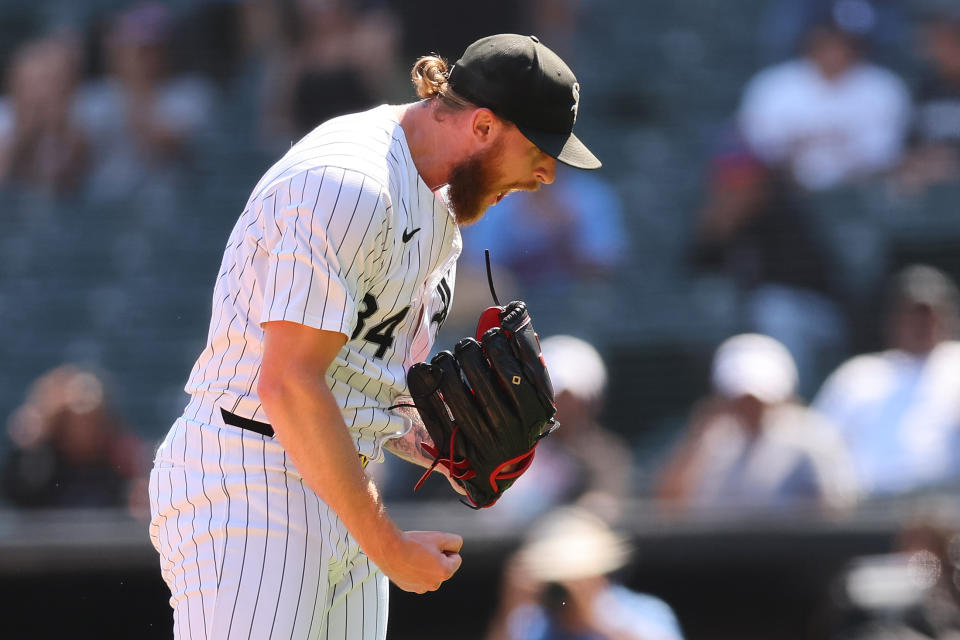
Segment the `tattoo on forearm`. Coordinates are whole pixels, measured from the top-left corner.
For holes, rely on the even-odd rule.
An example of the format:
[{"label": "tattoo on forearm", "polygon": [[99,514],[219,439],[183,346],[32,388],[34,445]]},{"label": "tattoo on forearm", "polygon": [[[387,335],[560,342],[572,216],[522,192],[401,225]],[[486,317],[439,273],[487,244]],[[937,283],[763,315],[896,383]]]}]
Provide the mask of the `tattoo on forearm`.
[{"label": "tattoo on forearm", "polygon": [[433,461],[424,454],[419,446],[421,442],[431,442],[430,436],[423,424],[418,416],[412,419],[413,425],[410,431],[401,438],[392,439],[385,444],[386,448],[394,454],[405,460],[421,466],[429,466]]},{"label": "tattoo on forearm", "polygon": [[389,442],[389,448],[396,454],[407,459],[416,458],[419,448],[418,444],[419,440],[416,434],[417,429],[415,428],[403,437],[394,439]]}]

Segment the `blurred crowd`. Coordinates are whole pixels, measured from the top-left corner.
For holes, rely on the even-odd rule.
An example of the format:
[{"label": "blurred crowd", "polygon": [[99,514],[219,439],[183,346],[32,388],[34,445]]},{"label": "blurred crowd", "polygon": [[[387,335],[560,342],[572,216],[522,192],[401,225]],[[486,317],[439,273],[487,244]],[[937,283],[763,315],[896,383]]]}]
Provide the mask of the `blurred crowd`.
[{"label": "blurred crowd", "polygon": [[384,7],[304,0],[293,2],[262,1],[201,4],[191,10],[177,12],[165,2],[138,3],[92,19],[90,24],[55,28],[19,45],[6,63],[5,97],[0,105],[0,182],[52,194],[87,198],[97,203],[126,202],[142,197],[168,196],[180,189],[205,131],[215,124],[215,93],[247,72],[258,77],[250,99],[259,113],[257,130],[233,133],[256,138],[258,144],[272,151],[282,149],[324,119],[383,101],[400,80],[395,72],[399,44],[396,20]]},{"label": "blurred crowd", "polygon": [[[668,605],[648,595],[629,592],[611,576],[628,563],[628,546],[615,532],[638,495],[665,516],[774,517],[790,512],[831,519],[873,501],[955,490],[960,484],[960,251],[960,6],[954,2],[877,0],[758,0],[754,68],[738,89],[738,103],[696,132],[697,162],[684,170],[697,183],[682,215],[657,221],[683,237],[667,264],[649,273],[639,252],[654,243],[647,202],[626,196],[640,178],[610,163],[599,173],[558,170],[556,184],[536,192],[511,195],[465,232],[456,303],[438,340],[441,347],[472,331],[477,316],[491,301],[483,250],[490,249],[493,277],[500,299],[526,299],[534,313],[556,389],[561,430],[541,444],[535,463],[495,508],[531,533],[505,573],[502,602],[488,638],[680,638],[680,628]],[[579,31],[598,0],[492,2],[500,21],[442,22],[421,3],[380,0],[238,0],[198,3],[123,2],[75,20],[55,19],[0,41],[0,194],[23,207],[42,201],[68,211],[149,212],[153,224],[215,215],[230,221],[252,182],[231,183],[225,211],[210,212],[190,198],[234,163],[248,162],[251,175],[325,118],[379,104],[411,99],[405,72],[414,56],[436,49],[449,56],[486,31],[533,31],[571,62],[588,92],[611,81],[581,61]],[[142,484],[151,442],[167,424],[128,425],[102,361],[63,364],[63,360],[38,363],[45,369],[7,413],[0,492],[11,507],[120,507],[142,515]],[[710,371],[693,368],[671,385],[690,387],[682,407],[658,422],[643,423],[639,386],[666,382],[629,377],[637,341],[657,342],[635,328],[659,312],[625,284],[664,273],[691,293],[670,324],[701,329],[683,339]],[[957,583],[937,580],[911,602],[922,609],[936,593],[942,615],[912,637],[944,638],[960,629]],[[904,534],[894,559],[913,558],[920,542],[941,562],[960,566],[955,538],[926,523]],[[583,540],[593,571],[541,561],[570,535]],[[410,499],[416,472],[388,463],[379,473],[391,500]],[[859,619],[843,638],[887,638],[869,620]],[[583,109],[584,126],[602,132],[603,108],[594,101]],[[14,274],[0,272],[0,301],[16,306]],[[643,86],[626,64],[615,82]],[[201,338],[207,319],[200,307],[191,329]],[[427,483],[422,493],[434,498],[447,488]],[[870,564],[851,569],[849,580],[877,568]],[[225,113],[245,127],[225,130]],[[75,240],[109,247],[102,237]],[[619,611],[600,620],[590,610]]]}]

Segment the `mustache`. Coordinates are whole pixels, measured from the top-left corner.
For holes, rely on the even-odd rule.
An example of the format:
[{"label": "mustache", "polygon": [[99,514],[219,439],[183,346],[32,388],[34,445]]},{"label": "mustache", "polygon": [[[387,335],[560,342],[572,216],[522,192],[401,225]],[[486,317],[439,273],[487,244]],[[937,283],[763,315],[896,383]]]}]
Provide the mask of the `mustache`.
[{"label": "mustache", "polygon": [[540,182],[536,180],[532,180],[524,183],[519,183],[515,186],[508,189],[510,191],[530,191],[530,192],[539,190],[541,186]]}]

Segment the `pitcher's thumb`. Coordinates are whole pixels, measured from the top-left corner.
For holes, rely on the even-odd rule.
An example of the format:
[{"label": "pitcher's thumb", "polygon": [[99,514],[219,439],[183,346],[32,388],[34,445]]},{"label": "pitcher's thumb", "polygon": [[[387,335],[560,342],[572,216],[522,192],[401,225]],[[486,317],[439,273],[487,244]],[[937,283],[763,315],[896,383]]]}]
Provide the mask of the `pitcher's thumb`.
[{"label": "pitcher's thumb", "polygon": [[462,549],[463,540],[461,536],[451,533],[441,533],[440,537],[437,541],[437,545],[440,550],[445,553],[457,553]]},{"label": "pitcher's thumb", "polygon": [[443,558],[442,562],[448,573],[448,577],[453,575],[460,567],[462,563],[462,557],[459,553],[451,552],[446,552],[442,554]]}]

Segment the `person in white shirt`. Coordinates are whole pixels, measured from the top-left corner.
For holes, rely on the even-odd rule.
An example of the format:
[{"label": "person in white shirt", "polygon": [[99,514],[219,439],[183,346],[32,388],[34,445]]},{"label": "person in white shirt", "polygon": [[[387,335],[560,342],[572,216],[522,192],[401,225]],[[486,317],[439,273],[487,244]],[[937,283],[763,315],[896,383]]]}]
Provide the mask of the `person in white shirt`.
[{"label": "person in white shirt", "polygon": [[947,482],[960,477],[960,342],[955,340],[958,323],[958,290],[944,273],[929,266],[915,265],[902,270],[893,281],[889,322],[889,348],[881,352],[856,356],[843,364],[827,379],[814,399],[813,406],[838,425],[852,455],[863,491],[869,495],[886,495],[906,492]]},{"label": "person in white shirt", "polygon": [[106,74],[82,87],[77,97],[76,109],[78,124],[90,142],[90,172],[85,181],[85,195],[96,203],[122,203],[125,207],[132,199],[155,209],[159,215],[173,215],[163,207],[176,198],[177,191],[189,176],[188,165],[200,136],[212,123],[213,87],[199,75],[174,73],[171,59],[174,13],[164,4],[147,2],[134,5],[120,13],[112,20],[103,40]]},{"label": "person in white shirt", "polygon": [[660,476],[657,494],[666,507],[707,510],[736,515],[745,513],[760,514],[802,509],[838,510],[850,507],[858,496],[852,464],[837,429],[820,415],[799,403],[795,397],[797,371],[791,355],[783,345],[769,336],[757,334],[741,334],[727,339],[716,350],[712,368],[712,383],[715,393],[697,404],[687,432]]},{"label": "person in white shirt", "polygon": [[863,59],[861,41],[835,23],[825,22],[814,27],[808,35],[806,55],[762,70],[749,82],[744,92],[737,118],[740,129],[753,151],[768,165],[785,167],[799,185],[810,190],[822,190],[893,168],[900,160],[910,120],[910,94],[902,80],[893,73]]},{"label": "person in white shirt", "polygon": [[0,97],[0,186],[14,185],[49,194],[70,193],[78,187],[87,172],[89,141],[81,127],[75,105],[75,93],[79,81],[81,61],[79,40],[70,34],[58,34],[30,41],[22,45],[12,56],[7,73],[7,93]]},{"label": "person in white shirt", "polygon": [[549,370],[557,405],[557,417],[562,426],[553,437],[543,440],[538,447],[536,464],[516,482],[497,504],[499,513],[515,522],[531,522],[551,509],[564,504],[575,504],[611,521],[616,521],[623,513],[634,472],[630,443],[621,435],[606,427],[600,420],[605,401],[608,373],[602,356],[591,343],[570,335],[553,335],[541,339],[542,354]]},{"label": "person in white shirt", "polygon": [[629,564],[632,549],[625,537],[611,529],[602,518],[580,507],[567,506],[554,509],[533,524],[520,549],[505,565],[499,603],[489,623],[485,640],[682,640],[683,634],[674,611],[667,603],[653,595],[630,590],[619,581],[617,573]]}]

